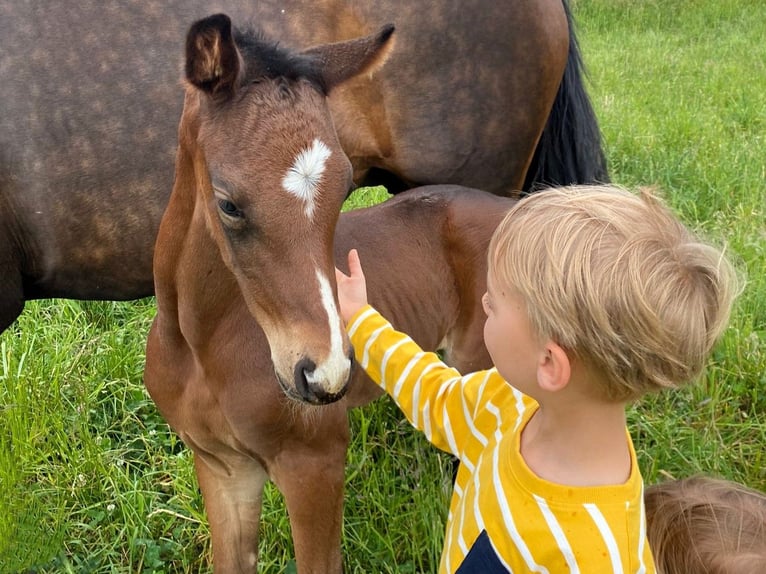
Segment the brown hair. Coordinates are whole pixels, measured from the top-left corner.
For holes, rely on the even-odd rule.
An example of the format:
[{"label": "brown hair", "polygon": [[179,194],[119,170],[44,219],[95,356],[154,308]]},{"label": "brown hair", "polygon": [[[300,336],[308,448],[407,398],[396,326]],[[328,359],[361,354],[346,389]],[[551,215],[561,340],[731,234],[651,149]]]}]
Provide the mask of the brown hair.
[{"label": "brown hair", "polygon": [[701,372],[713,346],[725,328],[737,287],[736,275],[721,251],[696,237],[659,200],[646,190],[637,195],[615,186],[572,186],[544,190],[528,196],[511,209],[493,236],[489,249],[489,273],[500,288],[515,292],[525,301],[532,328],[541,339],[552,339],[586,364],[602,372],[610,384],[602,393],[611,400],[629,401],[651,391],[691,381]]},{"label": "brown hair", "polygon": [[761,574],[766,572],[766,494],[730,481],[701,476],[681,480],[669,481],[648,487],[645,492],[645,502],[647,521],[647,534],[658,572],[664,574]]}]

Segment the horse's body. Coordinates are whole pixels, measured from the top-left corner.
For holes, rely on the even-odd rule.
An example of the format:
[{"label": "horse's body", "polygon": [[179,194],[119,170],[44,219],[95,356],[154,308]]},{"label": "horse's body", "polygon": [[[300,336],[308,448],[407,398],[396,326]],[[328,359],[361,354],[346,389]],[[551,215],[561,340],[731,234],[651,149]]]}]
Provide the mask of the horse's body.
[{"label": "horse's body", "polygon": [[[575,38],[568,34],[567,13],[560,0],[540,0],[506,3],[485,1],[409,2],[398,0],[372,2],[263,0],[243,1],[88,2],[0,3],[0,219],[0,332],[20,314],[26,300],[38,298],[129,299],[152,294],[152,254],[154,241],[172,182],[172,163],[182,99],[179,83],[182,33],[193,20],[222,9],[241,23],[251,22],[287,46],[301,47],[364,35],[391,21],[398,26],[397,45],[387,65],[372,77],[362,76],[333,91],[330,103],[342,147],[351,160],[356,184],[385,182],[393,192],[422,183],[459,183],[507,195],[522,186],[526,174],[562,184],[606,178],[597,129],[581,82]],[[534,167],[527,169],[552,106],[552,120],[542,137]]]},{"label": "horse's body", "polygon": [[372,301],[426,348],[441,348],[455,367],[470,369],[489,365],[482,340],[485,252],[492,230],[514,200],[461,187],[435,186],[410,191],[382,205],[337,217],[351,181],[352,168],[338,143],[326,94],[381,66],[393,43],[391,27],[359,40],[319,46],[301,54],[282,52],[247,35],[233,34],[226,16],[215,16],[193,24],[187,39],[186,96],[181,121],[174,187],[159,230],[155,252],[155,287],[158,311],[147,342],[145,384],[161,413],[194,453],[196,469],[210,523],[215,567],[218,572],[255,571],[262,488],[270,477],[284,494],[290,518],[299,572],[341,572],[340,540],[345,454],[348,441],[347,408],[370,401],[381,393],[358,369],[351,385],[350,347],[339,317],[334,292],[334,265],[354,246],[365,260]]}]

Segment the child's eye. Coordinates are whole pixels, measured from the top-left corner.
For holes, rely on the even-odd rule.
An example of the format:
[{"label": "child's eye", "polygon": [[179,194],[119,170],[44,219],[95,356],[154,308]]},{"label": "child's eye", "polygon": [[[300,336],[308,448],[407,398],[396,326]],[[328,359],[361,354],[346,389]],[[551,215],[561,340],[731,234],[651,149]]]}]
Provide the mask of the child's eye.
[{"label": "child's eye", "polygon": [[491,306],[490,299],[488,293],[484,292],[486,293],[482,296],[482,305],[484,309],[485,313],[487,313],[491,310]]}]

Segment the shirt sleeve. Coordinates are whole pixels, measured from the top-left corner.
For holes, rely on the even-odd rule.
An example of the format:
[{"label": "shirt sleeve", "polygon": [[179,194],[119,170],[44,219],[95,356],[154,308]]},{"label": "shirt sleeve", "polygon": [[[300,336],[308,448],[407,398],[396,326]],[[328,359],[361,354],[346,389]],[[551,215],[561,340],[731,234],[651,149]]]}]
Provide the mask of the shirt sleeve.
[{"label": "shirt sleeve", "polygon": [[393,329],[392,325],[371,306],[367,306],[358,312],[349,323],[348,330],[357,361],[372,379],[390,395],[414,427],[422,431],[430,442],[439,448],[460,457],[464,447],[463,443],[471,434],[479,404],[488,393],[489,387],[502,380],[495,370],[482,371],[463,376],[458,371],[442,362],[435,353],[424,351],[407,335]]}]

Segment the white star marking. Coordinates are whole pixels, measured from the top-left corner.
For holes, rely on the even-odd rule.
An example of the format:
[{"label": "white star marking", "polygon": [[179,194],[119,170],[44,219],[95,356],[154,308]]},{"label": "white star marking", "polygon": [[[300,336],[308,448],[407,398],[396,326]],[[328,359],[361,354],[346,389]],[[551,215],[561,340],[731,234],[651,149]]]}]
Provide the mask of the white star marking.
[{"label": "white star marking", "polygon": [[315,199],[317,195],[321,178],[326,166],[326,162],[331,154],[330,150],[320,139],[314,139],[311,147],[300,152],[297,156],[294,163],[287,172],[282,181],[283,187],[290,193],[304,201],[306,216],[311,220],[315,206]]}]

